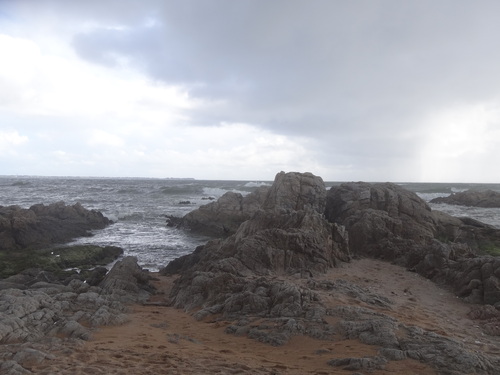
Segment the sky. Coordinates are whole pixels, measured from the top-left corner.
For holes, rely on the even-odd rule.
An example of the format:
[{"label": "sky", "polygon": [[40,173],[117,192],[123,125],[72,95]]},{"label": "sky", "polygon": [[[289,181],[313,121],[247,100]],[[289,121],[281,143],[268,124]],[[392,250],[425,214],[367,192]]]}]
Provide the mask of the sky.
[{"label": "sky", "polygon": [[496,0],[181,0],[0,0],[0,175],[143,177],[189,177],[199,179],[272,180],[279,171],[312,172],[327,181],[461,182],[500,182],[500,2]]}]

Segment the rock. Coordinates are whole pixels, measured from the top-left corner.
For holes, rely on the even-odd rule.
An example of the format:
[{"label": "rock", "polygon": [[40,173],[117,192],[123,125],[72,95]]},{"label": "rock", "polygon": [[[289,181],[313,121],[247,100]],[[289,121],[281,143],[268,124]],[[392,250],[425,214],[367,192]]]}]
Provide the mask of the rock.
[{"label": "rock", "polygon": [[[124,313],[126,309],[122,302],[141,301],[148,295],[152,288],[148,283],[149,277],[138,266],[135,258],[129,257],[116,264],[99,287],[91,287],[79,280],[75,279],[70,282],[68,286],[40,281],[25,286],[27,290],[11,289],[0,290],[0,344],[23,342],[34,342],[48,336],[56,335],[86,340],[91,337],[88,326],[93,327],[101,325],[120,324],[126,320]],[[83,321],[85,325],[79,324]]]},{"label": "rock", "polygon": [[17,363],[16,361],[12,360],[8,360],[4,362],[0,365],[0,367],[1,373],[5,375],[21,375],[32,374],[32,372],[27,370]]},{"label": "rock", "polygon": [[75,245],[66,247],[58,247],[51,249],[25,249],[12,251],[8,251],[0,264],[0,277],[7,278],[24,273],[28,270],[38,269],[40,274],[37,278],[40,278],[43,272],[50,273],[53,280],[80,277],[74,269],[86,269],[108,264],[120,257],[123,253],[123,249],[113,246],[109,246],[103,247],[91,245]]},{"label": "rock", "polygon": [[170,217],[167,221],[168,225],[172,226],[176,225],[182,228],[189,229],[195,232],[211,236],[227,236],[234,233],[242,222],[247,220],[259,209],[267,194],[269,187],[263,186],[258,188],[253,192],[244,197],[240,193],[228,192],[226,193],[216,201],[202,206],[186,215],[180,220]]},{"label": "rock", "polygon": [[415,194],[395,184],[388,183],[382,184],[370,184],[369,183],[347,183],[330,189],[327,196],[325,215],[328,220],[345,226],[349,233],[350,241],[350,249],[353,254],[362,254],[385,259],[395,259],[401,257],[405,257],[408,246],[417,246],[425,244],[434,237],[435,229],[433,217],[429,206]]},{"label": "rock", "polygon": [[0,207],[0,250],[7,250],[29,248],[41,248],[52,244],[63,243],[78,237],[90,235],[90,229],[101,229],[112,223],[98,211],[84,209],[79,202],[71,206],[59,202],[48,205],[38,204],[26,209],[16,206]]},{"label": "rock", "polygon": [[480,306],[474,306],[468,314],[469,318],[476,321],[481,327],[483,331],[487,334],[491,336],[500,336],[500,309],[496,308],[491,305],[482,305]]},{"label": "rock", "polygon": [[375,357],[353,358],[348,358],[334,359],[329,361],[328,364],[335,367],[341,367],[345,370],[350,371],[365,370],[371,372],[377,370],[384,369],[388,361],[382,357],[377,356]]},{"label": "rock", "polygon": [[350,261],[347,234],[342,226],[327,222],[316,209],[322,208],[325,192],[318,188],[320,180],[311,175],[294,173],[289,175],[279,173],[271,189],[265,205],[239,226],[235,233],[227,238],[210,241],[192,253],[172,262],[161,273],[166,274],[181,273],[171,290],[171,303],[176,307],[192,311],[198,309],[195,315],[199,320],[211,314],[220,314],[228,319],[239,319],[245,316],[255,316],[271,320],[270,325],[248,328],[237,328],[234,332],[246,332],[256,339],[276,345],[286,342],[290,336],[306,330],[314,335],[321,332],[325,337],[330,331],[321,318],[326,311],[315,304],[316,296],[310,289],[274,279],[278,275],[293,275],[299,278],[309,278],[322,273],[344,261]]},{"label": "rock", "polygon": [[[341,333],[348,339],[358,339],[367,344],[376,345],[380,348],[378,357],[383,359],[382,363],[387,363],[387,360],[398,360],[409,358],[423,362],[435,368],[438,373],[459,375],[465,373],[492,374],[496,372],[496,367],[499,363],[498,357],[489,356],[480,352],[474,352],[467,349],[459,342],[448,337],[424,330],[415,326],[408,326],[398,322],[389,316],[368,309],[351,306],[340,306],[334,310],[328,311],[328,315],[336,316],[343,319],[338,323]],[[349,361],[344,358],[344,362],[331,362],[332,365],[340,366]],[[359,365],[359,361],[355,361],[355,367]],[[362,369],[352,367],[353,370]]]},{"label": "rock", "polygon": [[[474,245],[478,238],[496,238],[495,230],[474,221],[433,212],[425,202],[414,194],[394,184],[349,183],[333,188],[326,194],[321,180],[310,174],[279,173],[261,205],[244,222],[235,214],[234,233],[209,241],[191,253],[172,262],[160,272],[167,275],[179,274],[169,296],[171,305],[192,312],[196,319],[212,318],[227,322],[226,332],[251,338],[272,345],[282,345],[295,335],[306,335],[323,340],[349,339],[376,346],[378,351],[373,357],[333,358],[329,364],[351,371],[379,371],[390,361],[409,359],[421,361],[438,373],[456,375],[463,373],[493,374],[500,364],[498,356],[472,350],[461,342],[412,325],[403,324],[391,315],[394,304],[391,300],[371,292],[368,283],[366,288],[341,279],[319,280],[324,273],[350,260],[352,256],[372,256],[400,264],[435,281],[451,285],[466,298],[478,298],[479,303],[499,304],[500,262],[497,258],[477,255]],[[217,219],[219,203],[214,202],[211,212],[203,220]],[[223,205],[237,212],[238,202],[229,196]],[[496,316],[483,320],[485,329],[497,324]],[[490,309],[477,316],[492,316]],[[332,300],[340,302],[333,307],[329,304]],[[350,306],[348,301],[356,301],[357,306]]]},{"label": "rock", "polygon": [[154,289],[149,283],[150,277],[148,272],[141,269],[137,263],[137,258],[129,256],[116,263],[110,271],[99,285],[103,294],[112,295],[115,300],[119,300],[126,303],[142,301],[146,300]]},{"label": "rock", "polygon": [[447,197],[441,197],[435,198],[430,201],[432,203],[444,203],[453,205],[457,205],[477,207],[492,208],[496,208],[500,207],[500,192],[490,190],[482,191],[470,190],[466,190],[468,191],[454,193]]},{"label": "rock", "polygon": [[[500,273],[500,263],[493,265],[493,258],[477,256],[481,251],[489,246],[500,246],[500,230],[488,225],[469,218],[455,218],[438,211],[432,211],[426,203],[415,194],[391,183],[379,184],[371,184],[360,182],[343,184],[337,187],[332,187],[328,193],[325,216],[329,221],[343,225],[348,232],[350,253],[356,256],[367,256],[387,260],[406,267],[436,282],[451,285],[457,293],[471,302],[495,304],[500,302],[500,292],[499,279],[495,272]],[[471,280],[481,279],[480,286]]]},{"label": "rock", "polygon": [[297,211],[310,209],[318,213],[323,214],[326,202],[326,189],[323,180],[318,176],[313,175],[312,173],[280,172],[276,176],[273,184],[269,191],[262,208],[265,210],[280,210]]},{"label": "rock", "polygon": [[30,367],[34,365],[42,363],[44,360],[48,359],[52,360],[55,359],[55,356],[30,348],[26,348],[21,351],[17,352],[13,358],[13,360],[19,364],[24,367]]}]

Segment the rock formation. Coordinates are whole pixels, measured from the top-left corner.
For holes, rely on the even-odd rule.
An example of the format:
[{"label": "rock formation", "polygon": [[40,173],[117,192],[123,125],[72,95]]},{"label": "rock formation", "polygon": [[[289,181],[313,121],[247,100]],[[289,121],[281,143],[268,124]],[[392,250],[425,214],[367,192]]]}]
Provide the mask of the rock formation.
[{"label": "rock formation", "polygon": [[[248,283],[247,276],[303,274],[312,275],[323,272],[334,266],[340,261],[348,261],[349,253],[346,234],[341,226],[327,222],[317,210],[324,207],[326,191],[322,180],[309,174],[280,173],[269,191],[261,210],[255,212],[252,218],[241,224],[235,234],[225,239],[214,240],[199,248],[193,253],[170,263],[162,272],[167,274],[178,272],[182,274],[172,293],[174,306],[190,309],[205,306],[228,313],[234,313],[249,308],[264,314],[270,311],[280,311],[279,304],[287,300],[277,296],[289,287],[281,285]],[[296,287],[290,286],[292,295],[299,305],[304,301]],[[248,298],[259,300],[256,306],[248,307]]]},{"label": "rock formation", "polygon": [[[395,184],[370,184],[361,182],[344,184],[332,188],[328,193],[325,214],[328,220],[344,226],[349,234],[350,251],[354,255],[368,256],[390,261],[409,268],[434,281],[451,285],[458,294],[475,303],[500,304],[500,279],[495,275],[500,275],[500,264],[495,257],[476,255],[486,246],[500,247],[500,230],[486,224],[467,218],[455,218],[438,211],[432,211],[426,203],[415,194]],[[483,266],[490,271],[484,274],[480,271]]]},{"label": "rock formation", "polygon": [[[358,286],[342,281],[322,281],[321,275],[351,258],[363,256],[375,257],[400,264],[435,281],[452,285],[461,296],[478,303],[500,304],[500,262],[498,258],[476,255],[482,238],[496,243],[499,231],[468,219],[452,218],[444,213],[432,212],[428,205],[416,195],[394,184],[349,183],[333,188],[327,193],[321,179],[309,173],[282,173],[277,175],[259,209],[255,208],[245,221],[238,215],[233,235],[226,238],[213,240],[196,249],[194,253],[175,260],[162,270],[163,274],[180,274],[170,295],[172,305],[192,312],[197,319],[216,315],[233,322],[226,330],[230,334],[242,335],[275,345],[282,345],[293,335],[305,335],[326,340],[339,336],[379,347],[379,355],[368,358],[346,358],[331,360],[330,365],[353,371],[369,371],[383,368],[388,361],[410,358],[425,362],[443,374],[458,374],[467,373],[492,374],[500,363],[499,358],[472,352],[457,341],[420,328],[403,324],[383,312],[391,310],[391,301]],[[364,301],[366,308],[341,305],[329,308],[323,299],[336,294]],[[490,325],[498,324],[498,316],[486,311],[475,314]],[[211,222],[208,215],[203,221]]]},{"label": "rock formation", "polygon": [[18,206],[0,206],[0,250],[15,250],[27,248],[41,248],[52,244],[67,242],[75,238],[90,235],[89,231],[95,229],[101,229],[112,223],[98,211],[85,209],[78,203],[71,206],[59,202],[48,205],[40,204],[34,205],[28,209],[24,209]]},{"label": "rock formation", "polygon": [[238,228],[241,223],[249,219],[260,207],[267,194],[269,187],[265,186],[261,186],[251,193],[245,196],[239,193],[231,192],[226,193],[216,201],[210,203],[190,212],[182,218],[170,216],[166,219],[169,226],[175,226],[194,231],[201,234],[216,237],[224,237],[233,234]]},{"label": "rock formation", "polygon": [[61,281],[54,275],[42,270],[30,270],[2,281],[5,287],[10,284],[10,288],[0,289],[0,344],[2,344],[2,359],[9,364],[9,372],[2,367],[3,373],[15,373],[13,369],[17,368],[25,371],[22,367],[35,357],[41,360],[50,355],[38,350],[32,349],[38,345],[46,350],[63,345],[65,339],[79,339],[88,340],[91,336],[91,330],[98,326],[120,324],[127,320],[127,308],[124,303],[145,301],[152,291],[147,272],[140,269],[135,258],[127,257],[117,262],[107,276],[95,287],[81,279],[72,278]]},{"label": "rock formation", "polygon": [[432,200],[431,199],[431,203],[444,203],[454,205],[470,206],[475,207],[492,208],[496,208],[500,207],[500,192],[489,190],[484,191],[466,190],[468,191],[454,193],[446,197],[439,197]]}]

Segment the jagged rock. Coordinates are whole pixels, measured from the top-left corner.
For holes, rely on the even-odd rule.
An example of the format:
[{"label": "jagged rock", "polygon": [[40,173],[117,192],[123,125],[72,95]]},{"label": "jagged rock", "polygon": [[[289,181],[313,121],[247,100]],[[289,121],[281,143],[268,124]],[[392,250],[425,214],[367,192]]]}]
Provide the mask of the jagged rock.
[{"label": "jagged rock", "polygon": [[[230,322],[226,329],[227,334],[243,335],[273,345],[282,345],[295,335],[307,335],[323,340],[356,339],[365,344],[376,345],[379,351],[376,356],[357,358],[335,358],[329,364],[353,371],[370,371],[384,368],[388,361],[411,359],[419,360],[434,368],[437,373],[455,375],[463,373],[493,374],[500,364],[498,357],[471,350],[461,342],[414,326],[407,326],[390,315],[393,305],[391,300],[345,280],[316,281],[324,272],[350,259],[351,254],[377,257],[401,264],[435,281],[446,283],[460,290],[465,298],[477,297],[479,302],[497,303],[499,296],[500,261],[493,257],[480,257],[475,254],[472,240],[479,234],[487,237],[489,228],[467,219],[455,219],[441,213],[434,213],[424,201],[414,194],[394,184],[379,184],[351,183],[332,188],[326,196],[322,181],[311,174],[279,173],[262,206],[243,222],[239,222],[234,234],[208,242],[193,253],[171,262],[161,273],[166,274],[180,273],[169,296],[172,306],[191,311],[197,320],[212,315]],[[357,300],[363,307],[354,307],[343,303],[331,308],[321,298],[336,298],[340,301]],[[495,324],[497,316],[482,321]]]},{"label": "jagged rock", "polygon": [[415,194],[391,183],[375,184],[360,183],[348,183],[329,189],[325,214],[328,220],[345,226],[349,236],[349,246],[352,254],[368,256],[387,260],[406,267],[434,281],[451,285],[457,293],[472,303],[500,304],[500,262],[496,263],[492,258],[478,257],[476,253],[486,246],[500,246],[500,230],[469,218],[455,218],[438,211],[432,211],[426,203]]},{"label": "jagged rock", "polygon": [[240,225],[235,234],[224,239],[212,240],[192,253],[172,262],[160,272],[165,274],[180,273],[181,277],[175,281],[171,294],[171,303],[176,307],[191,310],[199,309],[195,315],[198,320],[212,314],[221,314],[228,319],[238,319],[250,316],[268,319],[271,323],[257,327],[235,328],[234,332],[245,332],[253,338],[276,345],[284,344],[291,335],[307,332],[318,337],[329,335],[328,325],[321,319],[326,312],[316,303],[317,295],[308,288],[275,279],[269,276],[288,275],[307,278],[323,273],[343,261],[350,261],[347,234],[342,226],[327,222],[317,210],[324,206],[325,191],[321,180],[310,174],[286,174],[280,173],[270,190],[266,203],[249,219]]},{"label": "jagged rock", "polygon": [[3,362],[0,366],[1,373],[5,375],[23,375],[32,374],[32,372],[26,369],[13,360],[8,360]]},{"label": "jagged rock", "polygon": [[161,273],[168,274],[175,272],[183,273],[173,290],[173,303],[177,306],[191,309],[197,306],[214,304],[220,298],[219,294],[235,293],[242,283],[246,284],[244,277],[248,275],[295,274],[309,277],[317,273],[321,273],[334,266],[339,262],[349,260],[348,245],[341,227],[327,222],[314,212],[296,211],[289,214],[261,211],[240,227],[236,234],[226,239],[211,241],[192,254],[184,256],[183,260],[165,268]]},{"label": "jagged rock", "polygon": [[87,210],[79,203],[69,206],[61,202],[48,205],[40,204],[34,205],[28,209],[24,209],[18,206],[0,206],[0,250],[22,249],[27,247],[34,248],[40,248],[57,243],[63,243],[78,237],[90,235],[89,231],[93,229],[101,229],[112,223],[101,212],[94,210]]},{"label": "jagged rock", "polygon": [[199,233],[211,236],[227,236],[234,233],[242,222],[249,219],[261,206],[267,194],[269,187],[265,186],[261,186],[251,193],[245,196],[239,193],[231,192],[226,193],[216,201],[200,207],[185,215],[182,219],[178,219],[171,217],[167,220],[170,226],[176,225]]},{"label": "jagged rock", "polygon": [[397,248],[409,246],[410,242],[416,245],[422,245],[434,238],[435,232],[434,222],[430,207],[415,194],[395,184],[390,183],[380,184],[360,183],[346,183],[336,187],[332,187],[328,193],[325,214],[329,221],[344,225],[349,232],[351,252],[355,254],[363,254],[392,260],[404,255],[404,251]]},{"label": "jagged rock", "polygon": [[496,250],[500,249],[500,230],[495,227],[467,217],[453,217],[439,211],[433,211],[433,215],[436,228],[436,238],[447,243],[459,243],[466,244],[471,249],[467,252],[462,250],[460,255],[465,256],[471,256],[477,253],[487,253],[491,250]]},{"label": "jagged rock", "polygon": [[129,256],[116,263],[110,271],[99,285],[102,290],[102,294],[113,295],[115,300],[119,300],[128,303],[146,300],[154,289],[149,285],[150,277],[148,272],[143,270],[137,263],[137,258]]},{"label": "jagged rock", "polygon": [[326,189],[323,180],[318,176],[313,175],[312,173],[280,172],[276,176],[273,184],[262,206],[263,210],[287,210],[292,211],[309,210],[313,210],[321,214],[324,212],[326,201]]},{"label": "jagged rock", "polygon": [[[441,374],[457,375],[466,373],[483,374],[494,374],[499,363],[498,358],[489,356],[480,352],[473,352],[465,348],[463,344],[451,338],[427,331],[415,326],[409,326],[400,323],[389,316],[364,308],[349,306],[341,306],[328,312],[328,314],[343,318],[338,324],[339,331],[346,337],[351,339],[356,338],[367,344],[380,346],[379,357],[385,360],[400,360],[406,358],[410,358],[424,362],[432,366]],[[335,361],[330,363],[335,366]]]},{"label": "jagged rock", "polygon": [[492,208],[496,208],[500,207],[500,192],[489,190],[484,191],[466,190],[468,191],[454,193],[446,197],[441,197],[435,198],[430,201],[432,203],[444,203],[454,205],[471,206],[475,207]]},{"label": "jagged rock", "polygon": [[58,335],[85,340],[90,338],[91,334],[88,327],[93,327],[101,325],[120,324],[126,320],[125,312],[127,307],[121,302],[139,301],[144,299],[153,288],[148,284],[149,278],[139,267],[135,258],[129,257],[116,264],[99,287],[92,287],[75,278],[67,286],[60,284],[39,281],[25,286],[27,290],[11,289],[0,290],[0,344],[16,342],[34,342],[48,336]]}]

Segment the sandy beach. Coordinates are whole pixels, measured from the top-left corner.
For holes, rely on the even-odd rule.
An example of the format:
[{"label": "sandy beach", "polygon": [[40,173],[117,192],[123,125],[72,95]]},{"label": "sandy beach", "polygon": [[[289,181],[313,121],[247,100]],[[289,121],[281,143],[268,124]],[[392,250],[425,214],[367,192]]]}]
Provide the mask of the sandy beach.
[{"label": "sandy beach", "polygon": [[[32,367],[33,372],[39,374],[316,374],[353,374],[353,372],[330,366],[327,361],[336,358],[373,356],[377,354],[377,346],[366,345],[356,340],[346,340],[322,341],[303,336],[295,336],[286,345],[275,347],[248,338],[227,334],[223,331],[230,323],[218,316],[212,316],[203,321],[197,321],[189,313],[164,305],[174,277],[157,276],[155,283],[160,293],[154,296],[147,305],[132,305],[128,322],[122,326],[102,327],[95,331],[91,340],[75,347],[70,346],[54,354],[56,358]],[[460,340],[472,350],[479,350],[496,355],[500,354],[500,347],[495,337],[485,335],[477,324],[466,316],[472,307],[452,294],[422,277],[403,268],[377,260],[360,259],[331,270],[318,280],[330,280],[341,279],[351,281],[393,301],[392,309],[382,311],[407,325],[414,325],[439,334]],[[399,361],[390,361],[384,370],[376,370],[371,374],[438,374],[434,370],[416,360],[407,359]],[[364,305],[361,301],[345,296],[339,299],[325,292],[321,299],[327,306],[350,305]],[[302,279],[293,279],[296,283],[307,282]]]}]

